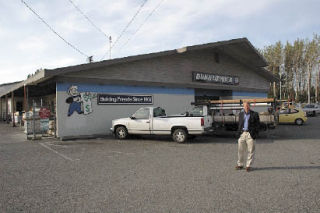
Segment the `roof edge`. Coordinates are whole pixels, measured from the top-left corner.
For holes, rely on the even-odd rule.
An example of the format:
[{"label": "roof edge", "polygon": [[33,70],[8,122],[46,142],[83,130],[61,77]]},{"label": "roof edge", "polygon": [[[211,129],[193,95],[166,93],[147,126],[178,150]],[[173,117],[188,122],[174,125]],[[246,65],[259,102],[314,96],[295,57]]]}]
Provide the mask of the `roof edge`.
[{"label": "roof edge", "polygon": [[55,76],[61,74],[89,69],[100,68],[98,67],[108,66],[120,63],[124,63],[142,60],[162,56],[167,56],[175,54],[182,54],[189,51],[201,50],[202,49],[219,47],[219,46],[238,43],[244,42],[248,44],[265,64],[266,67],[268,64],[265,59],[256,49],[246,37],[241,37],[243,38],[238,38],[229,40],[219,41],[215,42],[196,45],[187,46],[179,48],[163,51],[155,52],[144,54],[129,56],[118,58],[89,63],[87,63],[51,69],[46,69],[48,76]]}]

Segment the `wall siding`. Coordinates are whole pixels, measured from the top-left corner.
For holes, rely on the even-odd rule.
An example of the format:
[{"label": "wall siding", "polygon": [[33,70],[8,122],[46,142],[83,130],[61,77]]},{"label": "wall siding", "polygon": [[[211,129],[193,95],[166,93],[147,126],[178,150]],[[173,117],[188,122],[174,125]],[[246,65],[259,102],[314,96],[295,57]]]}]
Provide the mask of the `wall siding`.
[{"label": "wall siding", "polygon": [[[128,117],[141,107],[146,106],[159,106],[164,108],[168,114],[176,114],[185,111],[190,105],[190,103],[194,101],[194,89],[182,89],[154,87],[136,87],[109,85],[77,84],[57,83],[57,134],[59,138],[71,137],[76,136],[74,137],[93,135],[104,135],[111,134],[109,130],[111,126],[111,120],[119,118]],[[70,96],[67,93],[68,88],[72,85],[77,85],[79,92],[106,93],[107,94],[137,94],[135,95],[144,94],[152,94],[154,103],[151,105],[98,105],[96,99],[92,100],[93,113],[86,115],[75,112],[69,117],[67,115],[69,107],[65,100]]]},{"label": "wall siding", "polygon": [[267,93],[259,92],[254,92],[238,91],[232,91],[233,99],[237,99],[250,98],[267,98],[268,96],[268,94]]},{"label": "wall siding", "polygon": [[[250,67],[246,66],[227,55],[220,53],[220,61],[218,64],[214,59],[214,50],[206,51],[198,51],[190,53],[178,54],[131,62],[114,65],[103,68],[88,70],[66,74],[63,76],[68,77],[91,78],[122,80],[148,82],[167,83],[181,85],[187,85],[193,88],[203,88],[208,87],[214,89],[222,89],[237,90],[237,88],[247,88],[247,90],[254,90],[254,89],[267,91],[269,88],[269,81],[257,73],[257,71]],[[226,75],[238,76],[240,81],[238,85],[233,86],[229,85],[214,84],[206,83],[192,82],[192,73],[193,71]]]}]

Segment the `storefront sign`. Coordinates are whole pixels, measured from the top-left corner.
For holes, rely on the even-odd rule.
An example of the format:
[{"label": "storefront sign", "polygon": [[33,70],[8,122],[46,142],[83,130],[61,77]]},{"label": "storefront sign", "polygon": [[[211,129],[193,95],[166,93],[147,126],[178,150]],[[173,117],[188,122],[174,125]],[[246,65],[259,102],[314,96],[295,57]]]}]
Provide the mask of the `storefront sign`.
[{"label": "storefront sign", "polygon": [[233,76],[221,75],[206,73],[197,72],[193,72],[193,81],[207,83],[216,83],[234,85],[238,85],[239,83],[239,77]]},{"label": "storefront sign", "polygon": [[108,104],[153,104],[153,96],[151,95],[124,95],[106,94],[98,94],[98,99],[97,97],[98,103],[99,105]]},{"label": "storefront sign", "polygon": [[49,118],[51,113],[50,114],[50,110],[47,108],[40,108],[39,113],[40,118],[43,119]]},{"label": "storefront sign", "polygon": [[40,119],[40,131],[44,133],[48,133],[47,132],[49,129],[49,118],[45,118],[47,119]]}]

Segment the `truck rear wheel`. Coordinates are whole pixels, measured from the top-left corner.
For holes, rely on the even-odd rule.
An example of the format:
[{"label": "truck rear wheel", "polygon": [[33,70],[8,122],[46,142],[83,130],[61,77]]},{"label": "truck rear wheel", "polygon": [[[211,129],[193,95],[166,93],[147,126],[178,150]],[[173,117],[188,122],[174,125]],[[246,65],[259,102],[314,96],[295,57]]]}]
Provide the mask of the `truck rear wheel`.
[{"label": "truck rear wheel", "polygon": [[178,129],[174,130],[174,131],[172,135],[173,140],[179,143],[184,143],[187,139],[188,135],[186,131],[187,130],[181,129]]},{"label": "truck rear wheel", "polygon": [[124,139],[127,138],[128,134],[127,129],[123,126],[118,127],[116,128],[115,133],[116,138],[120,139]]}]

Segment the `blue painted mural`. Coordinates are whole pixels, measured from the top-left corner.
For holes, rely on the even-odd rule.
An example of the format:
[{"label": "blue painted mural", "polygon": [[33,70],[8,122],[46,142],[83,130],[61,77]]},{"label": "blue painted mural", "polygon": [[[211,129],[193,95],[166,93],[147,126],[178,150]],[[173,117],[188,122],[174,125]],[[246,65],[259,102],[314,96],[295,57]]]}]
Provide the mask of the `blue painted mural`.
[{"label": "blue painted mural", "polygon": [[82,114],[86,115],[91,113],[93,112],[92,105],[92,99],[96,98],[97,96],[97,94],[96,93],[86,92],[79,92],[78,90],[78,86],[73,85],[68,88],[67,92],[69,96],[66,100],[66,103],[69,104],[68,115],[69,116],[70,116],[75,112],[79,113],[77,114]]}]

